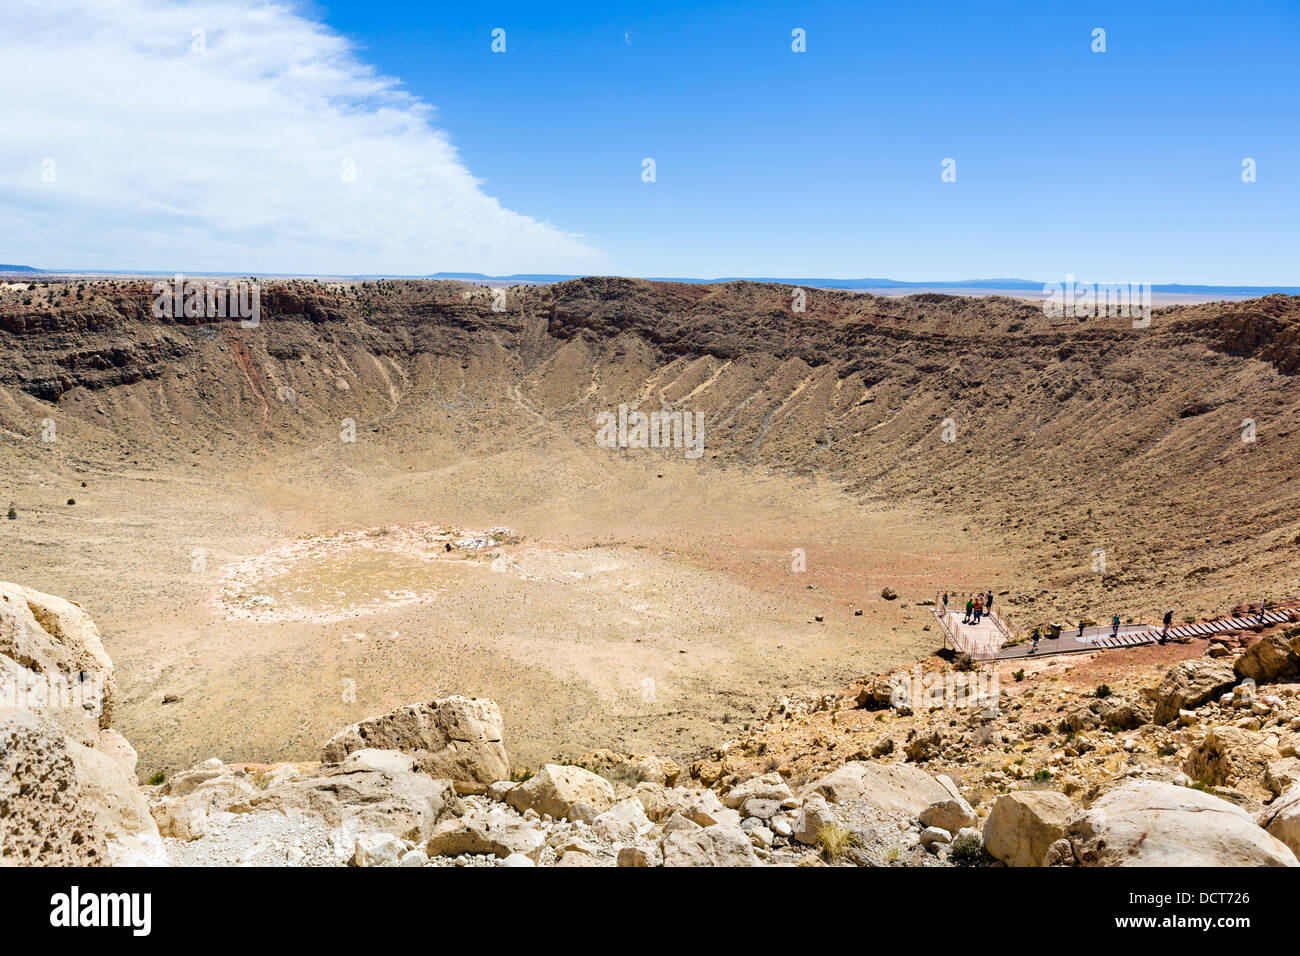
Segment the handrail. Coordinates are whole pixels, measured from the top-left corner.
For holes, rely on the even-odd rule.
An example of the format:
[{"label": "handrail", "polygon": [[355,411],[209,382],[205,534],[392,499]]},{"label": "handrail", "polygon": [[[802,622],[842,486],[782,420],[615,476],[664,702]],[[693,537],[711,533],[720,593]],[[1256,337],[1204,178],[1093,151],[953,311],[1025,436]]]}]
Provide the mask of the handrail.
[{"label": "handrail", "polygon": [[[983,611],[982,616],[988,618],[1001,635],[1004,644],[1013,643],[1017,638],[1017,629],[996,610],[992,608],[987,608]],[[936,591],[935,605],[938,609],[943,607],[942,599],[943,589]],[[964,593],[956,589],[947,589],[947,593],[951,596],[957,596]]]},{"label": "handrail", "polygon": [[956,647],[957,641],[956,628],[947,619],[947,614],[940,605],[931,608],[931,610],[939,622],[947,640],[951,640]]},{"label": "handrail", "polygon": [[968,640],[963,637],[961,626],[950,622],[941,600],[937,600],[931,610],[939,622],[946,638],[952,642],[955,650],[968,656],[973,660],[980,662],[987,662],[998,659],[1000,648],[973,640]]},{"label": "handrail", "polygon": [[1015,631],[1001,616],[998,612],[992,609],[988,609],[985,613],[992,621],[997,630],[1002,634],[1004,644],[1012,643],[1015,639]]}]

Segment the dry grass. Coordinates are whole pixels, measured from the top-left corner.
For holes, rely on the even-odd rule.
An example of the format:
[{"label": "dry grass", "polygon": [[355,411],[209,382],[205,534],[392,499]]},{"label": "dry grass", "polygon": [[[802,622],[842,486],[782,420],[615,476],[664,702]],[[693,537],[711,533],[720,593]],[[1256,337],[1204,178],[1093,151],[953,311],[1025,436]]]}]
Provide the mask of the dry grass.
[{"label": "dry grass", "polygon": [[833,821],[824,825],[818,833],[818,844],[826,857],[831,862],[837,862],[851,848],[857,845],[857,839],[854,833],[847,828]]}]

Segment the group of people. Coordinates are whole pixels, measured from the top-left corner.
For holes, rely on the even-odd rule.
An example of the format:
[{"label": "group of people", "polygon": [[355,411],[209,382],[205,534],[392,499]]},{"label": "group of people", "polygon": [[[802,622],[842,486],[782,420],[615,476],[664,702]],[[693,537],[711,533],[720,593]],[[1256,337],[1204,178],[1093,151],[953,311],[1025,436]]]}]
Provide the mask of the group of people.
[{"label": "group of people", "polygon": [[[991,590],[984,593],[969,595],[965,603],[962,624],[979,624],[983,616],[991,613],[994,596]],[[1174,610],[1170,607],[1163,616],[1163,627],[1156,642],[1163,646],[1168,640],[1168,633],[1171,627]],[[1041,638],[1040,629],[1036,627],[1030,637],[1030,653],[1036,652]],[[1111,637],[1118,637],[1121,625],[1120,614],[1113,614],[1111,621]],[[1263,623],[1267,605],[1267,599],[1259,601],[1258,620]],[[941,595],[945,614],[949,611],[950,595],[947,591]],[[1078,638],[1082,640],[1087,621],[1080,621],[1078,629]]]},{"label": "group of people", "polygon": [[[969,596],[965,604],[965,613],[962,620],[962,624],[979,624],[983,616],[991,613],[994,596],[991,590],[981,594],[974,594]],[[950,596],[946,591],[942,596],[944,611],[948,612]]]}]

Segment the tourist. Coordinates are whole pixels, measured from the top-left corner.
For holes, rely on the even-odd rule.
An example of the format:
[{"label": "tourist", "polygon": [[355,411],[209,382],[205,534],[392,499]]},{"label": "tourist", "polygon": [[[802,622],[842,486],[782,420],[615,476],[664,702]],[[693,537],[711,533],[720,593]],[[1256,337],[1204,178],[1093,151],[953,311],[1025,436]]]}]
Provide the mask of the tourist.
[{"label": "tourist", "polygon": [[1262,599],[1259,603],[1259,623],[1264,623],[1265,614],[1267,599]]},{"label": "tourist", "polygon": [[987,592],[986,599],[984,603],[984,609],[986,614],[991,614],[991,612],[993,601],[993,593],[991,590]]},{"label": "tourist", "polygon": [[1118,614],[1114,614],[1112,620],[1112,638],[1116,638],[1118,635],[1120,627],[1120,618]]},{"label": "tourist", "polygon": [[965,615],[962,623],[970,623],[974,608],[974,601],[969,597],[965,605]]},{"label": "tourist", "polygon": [[1079,623],[1078,636],[1078,640],[1082,641],[1084,634],[1085,625],[1085,621],[1081,620]]},{"label": "tourist", "polygon": [[1162,645],[1166,644],[1168,632],[1172,623],[1173,609],[1168,609],[1165,613],[1163,619],[1163,628],[1158,643]]},{"label": "tourist", "polygon": [[942,598],[943,607],[945,614],[948,610],[949,602],[949,596],[947,592],[944,592]]},{"label": "tourist", "polygon": [[973,623],[977,625],[980,623],[983,607],[983,596],[976,596],[973,607]]},{"label": "tourist", "polygon": [[1039,628],[1036,627],[1033,631],[1031,637],[1031,644],[1030,653],[1035,653],[1038,648],[1040,637],[1040,633]]}]

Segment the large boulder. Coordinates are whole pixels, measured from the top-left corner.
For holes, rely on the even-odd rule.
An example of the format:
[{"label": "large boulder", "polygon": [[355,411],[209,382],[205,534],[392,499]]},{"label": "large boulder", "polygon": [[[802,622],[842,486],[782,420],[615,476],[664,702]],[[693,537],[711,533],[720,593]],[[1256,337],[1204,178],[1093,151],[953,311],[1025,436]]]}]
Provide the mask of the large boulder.
[{"label": "large boulder", "polygon": [[25,865],[166,865],[166,859],[160,838],[143,795],[116,752],[81,745],[46,713],[24,709],[0,708],[0,862]]},{"label": "large boulder", "polygon": [[509,763],[502,740],[503,727],[499,709],[493,700],[454,696],[425,703],[410,704],[386,714],[367,718],[340,731],[323,746],[320,759],[326,763],[338,763],[354,751],[365,749],[395,750],[415,757],[417,769],[431,777],[451,780],[459,793],[483,794],[492,783],[509,778]]},{"label": "large boulder", "polygon": [[1218,797],[1193,789],[1155,781],[1136,780],[1112,789],[1071,820],[1067,835],[1078,863],[1091,866],[1300,866],[1291,848],[1259,826],[1244,810]]},{"label": "large boulder", "polygon": [[1115,727],[1124,730],[1135,729],[1152,721],[1152,713],[1150,708],[1140,701],[1123,696],[1118,695],[1094,700],[1089,707],[1098,715],[1101,726],[1107,728]]},{"label": "large boulder", "polygon": [[394,751],[361,750],[348,754],[341,763],[321,766],[318,770],[279,782],[247,802],[248,810],[270,810],[319,816],[330,826],[348,833],[383,832],[417,843],[428,839],[437,824],[464,811],[451,780],[433,778],[417,770],[412,756]]},{"label": "large boulder", "polygon": [[115,757],[101,749],[71,743],[69,748],[80,780],[83,805],[93,811],[98,826],[106,836],[108,843],[108,863],[115,866],[158,866],[168,864],[160,836],[144,793]]},{"label": "large boulder", "polygon": [[227,766],[215,757],[169,778],[150,801],[150,810],[162,836],[189,841],[201,838],[208,833],[214,821],[226,819],[236,811],[244,809],[261,792],[246,773]]},{"label": "large boulder", "polygon": [[1257,818],[1259,825],[1265,828],[1270,835],[1284,843],[1295,853],[1300,855],[1300,784],[1295,784],[1280,797],[1262,811]]},{"label": "large boulder", "polygon": [[100,731],[109,729],[116,697],[113,666],[91,618],[78,604],[19,585],[0,581],[0,707],[12,706],[44,713],[58,723],[71,738],[83,746],[96,747]]},{"label": "large boulder", "polygon": [[653,824],[646,814],[643,805],[636,796],[629,796],[613,804],[610,809],[598,815],[592,823],[592,832],[599,838],[612,843],[633,843],[652,828]]},{"label": "large boulder", "polygon": [[1300,782],[1300,758],[1292,756],[1273,761],[1268,766],[1265,782],[1275,796],[1282,796],[1294,785]]},{"label": "large boulder", "polygon": [[81,801],[81,788],[66,736],[51,721],[30,711],[5,709],[0,714],[0,865],[93,866],[107,864],[107,838],[97,825],[93,811]]},{"label": "large boulder", "polygon": [[678,802],[670,795],[675,792],[659,784],[646,782],[637,785],[634,792],[642,804],[647,815],[652,822],[659,822],[665,820],[679,809]]},{"label": "large boulder", "polygon": [[975,826],[977,819],[974,810],[964,798],[957,796],[933,803],[918,815],[918,820],[923,827],[933,827],[940,828],[954,834],[965,828]]},{"label": "large boulder", "polygon": [[583,815],[580,804],[597,814],[607,811],[614,803],[614,790],[608,780],[587,770],[571,766],[547,764],[528,780],[510,790],[506,797],[506,803],[521,813],[530,809],[553,818],[580,819]]},{"label": "large boulder", "polygon": [[825,798],[820,794],[811,794],[805,800],[797,815],[792,828],[792,837],[799,843],[810,846],[818,843],[821,832],[825,827],[835,822],[833,814]]},{"label": "large boulder", "polygon": [[708,826],[720,823],[738,825],[741,819],[739,811],[725,807],[714,791],[706,789],[695,789],[680,787],[667,788],[654,784],[644,783],[637,786],[634,792],[652,822],[661,822],[677,814],[702,826]]},{"label": "large boulder", "polygon": [[545,843],[543,835],[518,816],[497,807],[486,811],[446,820],[436,825],[425,846],[429,856],[455,856],[463,854],[481,854],[492,855],[502,859],[517,854],[537,862]]},{"label": "large boulder", "polygon": [[363,868],[398,866],[407,850],[408,843],[388,833],[366,833],[356,837],[352,865]]},{"label": "large boulder", "polygon": [[695,830],[677,830],[667,834],[662,842],[663,865],[667,867],[695,867],[700,866],[719,867],[758,866],[762,863],[756,855],[748,835],[736,827],[717,825]]},{"label": "large boulder", "polygon": [[985,848],[991,856],[1009,866],[1022,867],[1041,867],[1050,846],[1064,837],[1073,809],[1072,803],[1064,794],[1046,790],[1009,792],[998,797],[985,824],[983,837]]},{"label": "large boulder", "polygon": [[1300,675],[1300,627],[1292,627],[1281,633],[1267,636],[1254,643],[1244,654],[1237,658],[1233,666],[1237,675],[1260,682],[1272,682]]},{"label": "large boulder", "polygon": [[1237,677],[1230,665],[1211,658],[1202,657],[1180,661],[1171,668],[1153,693],[1156,704],[1153,720],[1162,725],[1178,718],[1179,710],[1192,710],[1236,685]]},{"label": "large boulder", "polygon": [[1210,730],[1200,743],[1190,748],[1182,769],[1194,780],[1206,780],[1215,785],[1231,787],[1253,799],[1263,801],[1271,799],[1275,794],[1267,782],[1270,763],[1278,760],[1280,755],[1262,734],[1232,726],[1219,726]]},{"label": "large boulder", "polygon": [[116,694],[113,666],[92,620],[78,604],[19,585],[0,583],[0,859],[27,864],[65,864],[160,865],[166,862],[160,837],[135,774],[136,751],[110,726]]},{"label": "large boulder", "polygon": [[932,804],[958,796],[953,789],[918,768],[901,763],[883,764],[854,761],[809,784],[800,792],[804,795],[819,794],[832,803],[863,801],[882,811],[904,813],[914,818]]},{"label": "large boulder", "polygon": [[774,801],[779,804],[788,808],[797,805],[797,801],[788,785],[779,773],[773,772],[747,780],[739,784],[728,793],[723,801],[728,808],[740,809],[751,799]]}]

